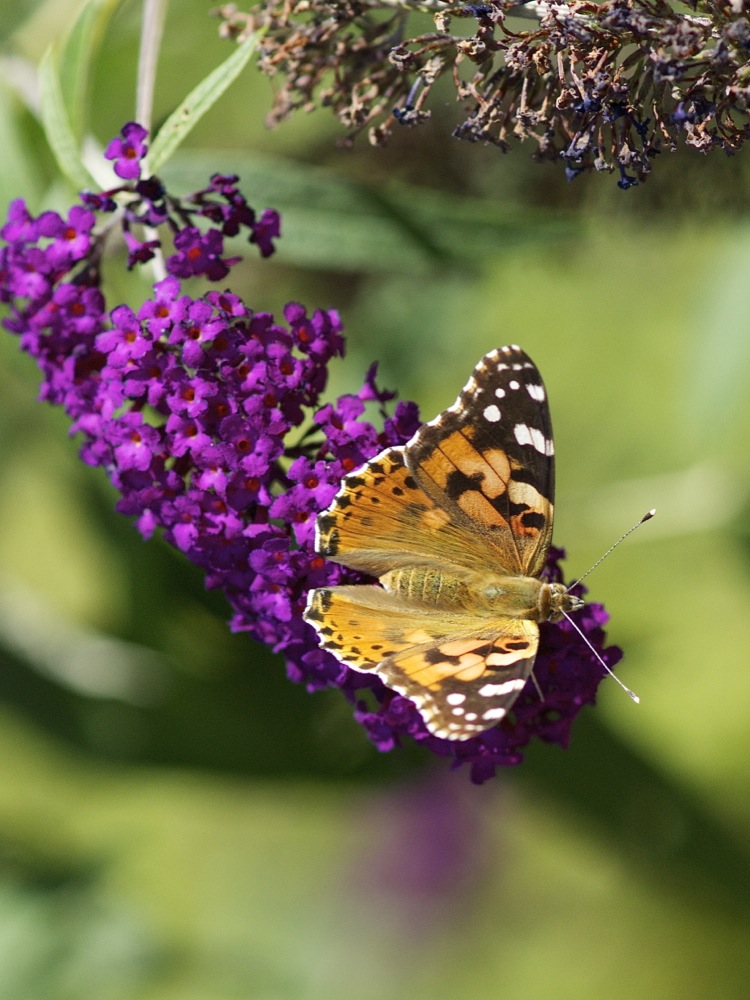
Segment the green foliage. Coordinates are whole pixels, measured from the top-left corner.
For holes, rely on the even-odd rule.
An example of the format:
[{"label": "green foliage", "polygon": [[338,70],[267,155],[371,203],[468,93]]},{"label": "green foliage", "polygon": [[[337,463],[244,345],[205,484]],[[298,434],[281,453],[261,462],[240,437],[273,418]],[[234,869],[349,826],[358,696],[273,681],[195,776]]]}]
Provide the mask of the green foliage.
[{"label": "green foliage", "polygon": [[188,94],[157,132],[150,149],[149,165],[152,172],[158,172],[189,134],[201,118],[210,111],[216,102],[241,73],[256,50],[258,40],[256,35],[251,35],[237,47],[235,51],[213,72]]}]

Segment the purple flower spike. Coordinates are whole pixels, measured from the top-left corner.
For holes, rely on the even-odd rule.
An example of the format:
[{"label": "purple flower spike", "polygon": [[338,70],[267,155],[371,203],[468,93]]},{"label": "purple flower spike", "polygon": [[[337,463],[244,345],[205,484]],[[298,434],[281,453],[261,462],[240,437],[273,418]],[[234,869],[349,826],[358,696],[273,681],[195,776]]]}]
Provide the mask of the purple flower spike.
[{"label": "purple flower spike", "polygon": [[[420,426],[417,406],[401,401],[379,430],[365,416],[370,404],[382,409],[394,396],[378,385],[373,365],[359,391],[321,405],[330,360],[345,353],[341,319],[335,310],[308,310],[298,302],[285,305],[283,319],[253,310],[230,290],[210,290],[195,298],[184,291],[181,277],[226,278],[237,259],[222,257],[224,236],[243,229],[265,257],[279,233],[278,215],[270,209],[257,215],[238,190],[235,178],[216,175],[204,190],[183,201],[169,194],[155,178],[97,195],[85,193],[64,219],[51,211],[34,218],[22,201],[14,201],[0,233],[0,299],[9,305],[4,324],[37,361],[42,373],[41,398],[63,406],[81,440],[81,460],[104,468],[120,495],[118,510],[134,518],[144,539],[159,529],[166,540],[204,570],[207,587],[222,590],[232,608],[231,629],[247,632],[285,657],[289,677],[313,690],[339,686],[375,746],[388,752],[410,736],[436,754],[470,766],[473,781],[487,780],[497,767],[518,763],[532,736],[567,747],[571,723],[582,706],[593,701],[603,669],[570,624],[543,625],[535,672],[545,700],[525,690],[501,725],[460,743],[429,734],[414,704],[385,687],[377,676],[352,671],[319,647],[315,631],[301,618],[310,589],[367,580],[360,574],[323,559],[315,550],[315,520],[340,489],[342,478],[387,447],[405,444]],[[106,238],[115,231],[111,217],[97,230],[97,221],[113,212],[116,198],[121,208],[121,226],[130,267],[163,250],[157,238],[144,245],[131,233],[145,222],[168,221],[175,252],[168,262],[168,275],[136,310],[121,302],[108,306],[100,286]],[[136,178],[147,135],[132,122],[106,151],[123,179]],[[614,647],[604,649],[606,613],[599,605],[586,605],[573,616],[596,649],[612,666],[622,654]],[[549,551],[548,578],[560,580],[560,550]]]},{"label": "purple flower spike", "polygon": [[108,145],[105,151],[105,159],[114,160],[114,170],[117,176],[125,180],[138,180],[141,175],[141,160],[146,156],[147,148],[145,140],[148,134],[147,130],[135,122],[130,122],[124,126],[121,132],[121,137],[114,138]]}]

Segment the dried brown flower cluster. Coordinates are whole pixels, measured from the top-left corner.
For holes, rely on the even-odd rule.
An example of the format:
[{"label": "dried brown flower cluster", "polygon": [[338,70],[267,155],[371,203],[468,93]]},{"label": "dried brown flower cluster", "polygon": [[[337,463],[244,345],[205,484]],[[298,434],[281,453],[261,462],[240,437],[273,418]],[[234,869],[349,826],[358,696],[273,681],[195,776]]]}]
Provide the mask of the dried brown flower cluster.
[{"label": "dried brown flower cluster", "polygon": [[269,121],[274,125],[296,110],[329,105],[345,127],[348,141],[367,127],[371,143],[384,144],[396,124],[415,126],[429,117],[428,98],[437,79],[448,76],[468,114],[453,136],[509,149],[514,139],[535,141],[537,159],[562,160],[570,177],[586,169],[619,170],[621,187],[628,187],[649,175],[655,154],[676,148],[680,140],[704,152],[716,149],[734,152],[750,134],[750,0],[700,0],[694,14],[679,13],[665,0],[623,0],[515,3],[493,2],[456,5],[429,0],[341,0],[335,3],[306,0],[263,0],[243,15],[232,5],[221,8],[224,33],[239,37],[262,28],[260,70],[281,80]]}]

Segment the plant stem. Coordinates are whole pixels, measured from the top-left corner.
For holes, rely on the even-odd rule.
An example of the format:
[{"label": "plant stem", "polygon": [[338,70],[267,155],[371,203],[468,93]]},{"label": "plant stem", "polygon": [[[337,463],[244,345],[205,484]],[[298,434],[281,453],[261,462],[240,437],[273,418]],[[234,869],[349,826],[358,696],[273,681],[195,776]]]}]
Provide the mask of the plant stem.
[{"label": "plant stem", "polygon": [[166,14],[167,0],[144,0],[144,6],[138,69],[135,120],[150,131],[158,56]]}]

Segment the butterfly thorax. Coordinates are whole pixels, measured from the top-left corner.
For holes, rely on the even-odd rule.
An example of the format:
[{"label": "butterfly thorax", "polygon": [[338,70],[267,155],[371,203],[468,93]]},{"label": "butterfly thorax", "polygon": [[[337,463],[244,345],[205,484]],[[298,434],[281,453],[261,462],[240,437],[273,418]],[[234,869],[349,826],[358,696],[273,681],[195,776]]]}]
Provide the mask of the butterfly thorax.
[{"label": "butterfly thorax", "polygon": [[423,604],[448,610],[467,610],[474,613],[539,621],[560,621],[565,614],[583,605],[580,599],[566,592],[565,587],[559,583],[546,583],[534,577],[515,575],[476,574],[447,567],[416,567],[403,568],[385,573],[380,580],[385,589],[411,603]]}]

